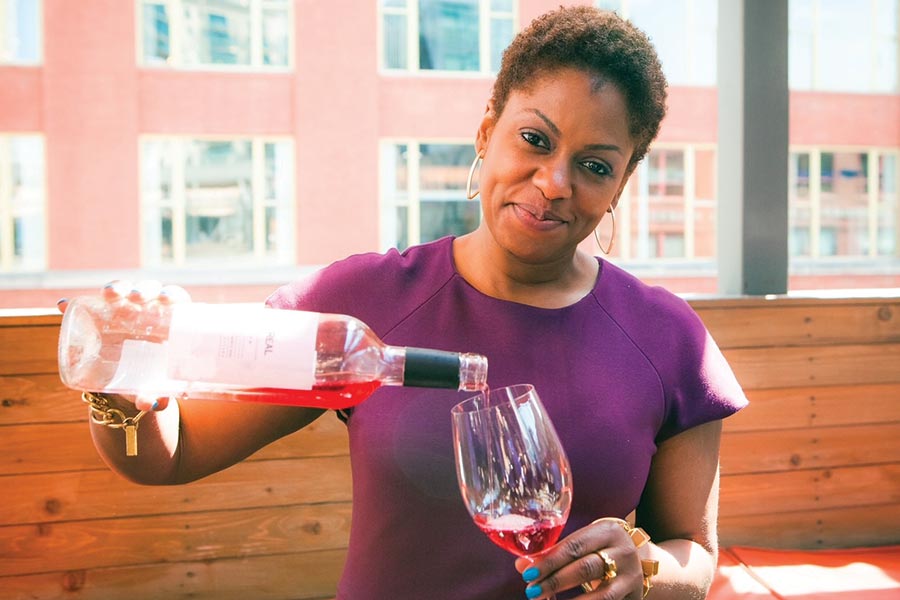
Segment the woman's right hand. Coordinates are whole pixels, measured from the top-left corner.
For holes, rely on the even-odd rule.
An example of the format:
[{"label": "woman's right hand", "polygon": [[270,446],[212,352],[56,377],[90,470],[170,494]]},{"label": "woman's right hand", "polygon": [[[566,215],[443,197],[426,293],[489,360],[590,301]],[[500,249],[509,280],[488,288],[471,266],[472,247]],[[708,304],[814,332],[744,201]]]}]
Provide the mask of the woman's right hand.
[{"label": "woman's right hand", "polygon": [[[138,328],[149,332],[155,331],[165,338],[165,333],[159,325],[161,311],[172,304],[191,301],[189,293],[182,287],[175,285],[163,285],[157,280],[146,280],[135,282],[128,280],[114,280],[105,285],[101,290],[100,295],[108,304],[108,314],[105,309],[104,321],[114,332],[117,328],[126,331]],[[127,398],[139,410],[163,410],[169,405],[169,398],[150,395]],[[58,301],[57,306],[61,313],[65,313],[69,305],[68,299],[64,298]]]}]

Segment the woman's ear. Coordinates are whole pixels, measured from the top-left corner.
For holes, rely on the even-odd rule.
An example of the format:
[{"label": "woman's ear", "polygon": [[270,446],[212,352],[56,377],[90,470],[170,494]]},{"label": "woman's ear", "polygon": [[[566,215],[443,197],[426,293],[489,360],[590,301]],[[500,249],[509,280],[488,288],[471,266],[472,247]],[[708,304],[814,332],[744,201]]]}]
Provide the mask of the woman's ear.
[{"label": "woman's ear", "polygon": [[493,108],[493,102],[489,101],[487,105],[481,122],[477,131],[475,145],[476,153],[483,154],[486,149],[496,121]]}]

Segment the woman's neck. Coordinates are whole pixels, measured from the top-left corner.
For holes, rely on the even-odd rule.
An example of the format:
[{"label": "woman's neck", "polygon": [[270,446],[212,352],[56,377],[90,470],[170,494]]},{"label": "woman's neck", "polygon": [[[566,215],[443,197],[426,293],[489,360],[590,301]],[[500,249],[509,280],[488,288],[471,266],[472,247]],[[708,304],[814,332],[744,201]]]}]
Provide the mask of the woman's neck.
[{"label": "woman's neck", "polygon": [[512,255],[477,232],[454,239],[453,254],[457,272],[471,285],[486,295],[496,298],[543,308],[562,308],[576,303],[593,290],[599,270],[598,260],[588,254],[575,250],[571,255],[543,263],[527,263]]}]

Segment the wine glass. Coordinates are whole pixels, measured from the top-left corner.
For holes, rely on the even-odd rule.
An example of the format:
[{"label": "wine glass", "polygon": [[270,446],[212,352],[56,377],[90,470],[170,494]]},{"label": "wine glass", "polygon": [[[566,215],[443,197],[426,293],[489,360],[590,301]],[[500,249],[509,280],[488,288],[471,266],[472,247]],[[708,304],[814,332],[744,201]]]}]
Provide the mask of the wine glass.
[{"label": "wine glass", "polygon": [[567,457],[556,432],[534,387],[528,384],[520,384],[483,392],[460,403],[451,409],[454,449],[458,480],[463,499],[476,525],[497,545],[515,555],[532,559],[556,543],[569,515],[572,496],[571,472]]}]

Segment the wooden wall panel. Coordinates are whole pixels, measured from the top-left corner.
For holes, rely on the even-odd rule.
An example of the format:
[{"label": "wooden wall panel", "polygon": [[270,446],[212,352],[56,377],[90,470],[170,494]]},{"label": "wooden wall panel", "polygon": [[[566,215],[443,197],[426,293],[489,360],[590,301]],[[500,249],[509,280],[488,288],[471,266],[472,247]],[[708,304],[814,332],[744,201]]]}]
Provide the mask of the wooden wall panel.
[{"label": "wooden wall panel", "polygon": [[[7,491],[0,526],[0,598],[186,598],[331,599],[345,556],[349,525],[351,486],[346,427],[328,413],[304,430],[277,441],[236,466],[190,485],[148,488],[126,482],[107,469],[93,449],[86,423],[87,411],[76,393],[63,387],[55,370],[58,314],[0,315],[0,483]],[[804,548],[900,543],[900,337],[900,298],[818,299],[754,298],[691,301],[731,363],[752,404],[726,422],[723,433],[720,520],[720,543]]]},{"label": "wooden wall panel", "polygon": [[0,562],[0,576],[66,570],[173,562],[190,562],[252,556],[340,549],[345,547],[349,531],[350,503],[331,503],[192,513],[175,513],[34,525],[4,526],[4,546],[17,551]]},{"label": "wooden wall panel", "polygon": [[18,575],[0,579],[0,597],[36,600],[120,600],[188,600],[326,600],[334,597],[335,582],[340,575],[346,554],[343,549],[309,552],[173,563],[168,562],[122,567],[81,569],[45,572],[33,575]]}]

